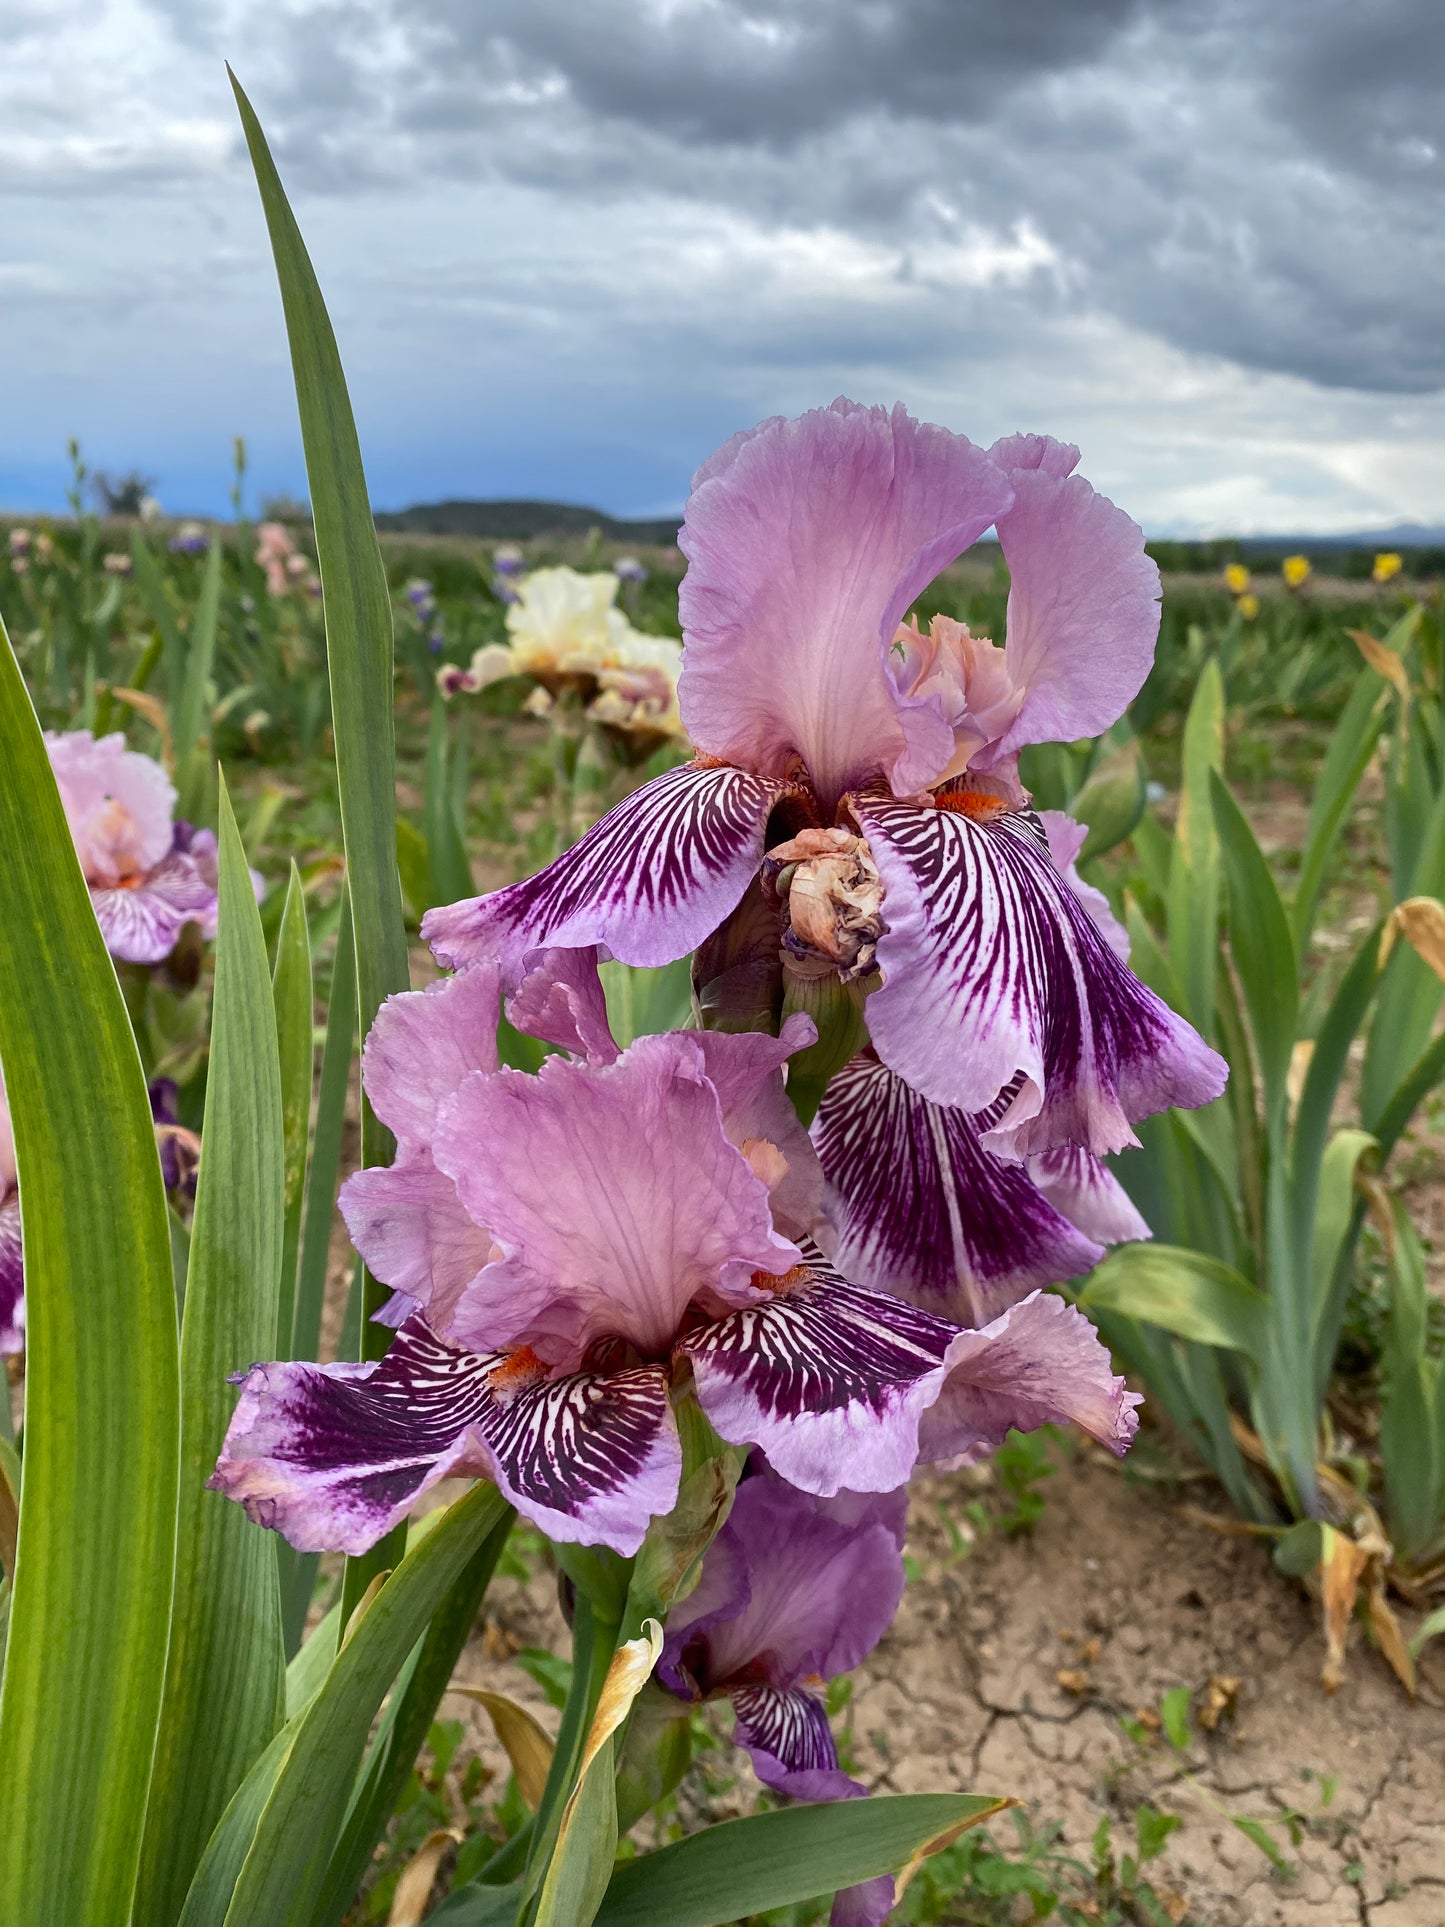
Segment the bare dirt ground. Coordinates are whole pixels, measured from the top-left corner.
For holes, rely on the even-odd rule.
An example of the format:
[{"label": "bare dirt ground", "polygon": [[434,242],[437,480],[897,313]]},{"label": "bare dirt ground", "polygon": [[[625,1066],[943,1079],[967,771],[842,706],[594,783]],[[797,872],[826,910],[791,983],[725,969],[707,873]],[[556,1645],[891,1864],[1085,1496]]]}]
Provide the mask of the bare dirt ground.
[{"label": "bare dirt ground", "polygon": [[[857,1675],[850,1714],[854,1757],[867,1784],[883,1791],[974,1790],[1019,1796],[1037,1826],[1061,1822],[1064,1847],[1086,1862],[1097,1823],[1109,1815],[1122,1842],[1142,1800],[1182,1818],[1154,1875],[1158,1888],[1184,1897],[1194,1927],[1431,1927],[1445,1924],[1445,1658],[1424,1657],[1420,1700],[1411,1706],[1372,1650],[1355,1646],[1344,1683],[1332,1700],[1321,1691],[1317,1608],[1274,1572],[1258,1543],[1218,1534],[1085,1451],[1047,1480],[1045,1513],[1028,1538],[984,1537],[970,1557],[957,1558],[943,1518],[973,1495],[965,1475],[919,1482],[911,1511],[909,1552],[919,1569],[892,1632]],[[557,1717],[508,1655],[521,1646],[567,1647],[549,1574],[498,1582],[458,1676],[525,1700],[550,1730]],[[1155,1720],[1162,1694],[1183,1685],[1195,1691],[1194,1742],[1181,1754],[1156,1732],[1131,1739],[1122,1723]],[[504,1774],[505,1763],[471,1705],[454,1695],[443,1704],[447,1717],[465,1717],[485,1758]],[[1284,1877],[1230,1816],[1266,1822],[1293,1875]],[[1239,1683],[1214,1732],[1199,1728],[1211,1681]],[[730,1810],[746,1810],[751,1796],[745,1771]],[[1300,1814],[1297,1845],[1281,1822]]]}]

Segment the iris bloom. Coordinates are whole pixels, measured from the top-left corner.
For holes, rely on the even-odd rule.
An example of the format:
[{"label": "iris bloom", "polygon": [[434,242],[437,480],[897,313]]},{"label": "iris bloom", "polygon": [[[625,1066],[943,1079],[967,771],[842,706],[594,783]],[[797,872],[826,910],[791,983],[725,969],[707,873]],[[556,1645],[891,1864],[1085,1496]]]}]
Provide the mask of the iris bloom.
[{"label": "iris bloom", "polygon": [[[21,1353],[25,1348],[25,1309],[22,1230],[14,1143],[3,1078],[0,1074],[0,1355]],[[158,1078],[148,1087],[163,1182],[168,1191],[184,1187],[193,1195],[200,1150],[200,1138],[176,1122],[178,1091],[172,1079]],[[4,1381],[0,1376],[0,1397],[4,1396]]]},{"label": "iris bloom", "polygon": [[1372,569],[1372,579],[1377,585],[1386,583],[1397,577],[1403,570],[1403,557],[1397,552],[1376,553]]},{"label": "iris bloom", "polygon": [[1284,559],[1281,566],[1281,573],[1286,586],[1292,590],[1300,589],[1306,584],[1312,574],[1312,566],[1307,557],[1300,555],[1292,555]]},{"label": "iris bloom", "polygon": [[113,957],[126,963],[155,964],[169,956],[186,922],[196,922],[207,938],[215,935],[218,884],[215,835],[171,819],[178,794],[163,768],[151,758],[127,748],[120,733],[97,739],[84,730],[45,736],[67,820],[105,941]]},{"label": "iris bloom", "polygon": [[[22,1241],[14,1143],[3,1080],[0,1074],[0,1355],[24,1350],[24,1311]],[[0,1397],[7,1396],[2,1375],[0,1375]]]},{"label": "iris bloom", "polygon": [[[1135,523],[1072,472],[1078,452],[1043,436],[1011,436],[986,452],[950,431],[843,401],[790,422],[776,418],[729,441],[696,475],[680,540],[690,565],[679,595],[685,644],[680,715],[700,755],[632,793],[545,871],[493,894],[430,911],[423,929],[439,958],[456,968],[492,957],[513,985],[539,946],[599,946],[632,965],[661,965],[726,934],[739,918],[767,922],[790,979],[835,978],[866,992],[866,1025],[880,1059],[928,1102],[976,1115],[1008,1094],[987,1132],[991,1148],[1018,1159],[1071,1143],[1098,1154],[1136,1143],[1132,1123],[1164,1106],[1203,1104],[1223,1088],[1223,1062],[1121,963],[1052,859],[1048,837],[1018,781],[1017,754],[1026,744],[1099,734],[1119,717],[1149,671],[1158,627],[1158,574]],[[924,629],[902,618],[931,579],[993,524],[1012,574],[1006,641],[1000,646],[941,616]]]},{"label": "iris bloom", "polygon": [[1223,573],[1225,584],[1230,593],[1238,597],[1249,591],[1251,584],[1250,572],[1246,565],[1238,562],[1233,562],[1226,565]]},{"label": "iris bloom", "polygon": [[681,1032],[645,1037],[620,1053],[610,1035],[594,961],[563,953],[540,961],[508,1006],[513,1024],[561,1047],[534,1077],[497,1067],[498,976],[488,965],[387,1001],[367,1041],[363,1069],[368,1097],[399,1143],[393,1167],[361,1171],[343,1187],[342,1210],[355,1243],[376,1276],[393,1287],[397,1338],[380,1364],[258,1364],[248,1374],[213,1482],[301,1549],[363,1550],[401,1519],[427,1487],[458,1472],[487,1476],[549,1536],[636,1551],[652,1516],[669,1511],[678,1491],[681,1452],[669,1393],[690,1379],[703,1410],[724,1440],[761,1445],[779,1475],[816,1494],[895,1489],[920,1459],[957,1462],[1020,1428],[1073,1417],[1118,1451],[1134,1431],[1133,1404],[1086,1319],[1058,1299],[1033,1296],[975,1331],[840,1276],[809,1236],[822,1196],[822,1172],[783,1087],[782,1065],[815,1035],[809,1018],[793,1016],[780,1035]]},{"label": "iris bloom", "polygon": [[[830,1680],[853,1669],[875,1648],[895,1617],[904,1590],[903,1541],[907,1498],[902,1491],[883,1496],[842,1493],[829,1501],[806,1495],[765,1471],[740,1483],[729,1519],[707,1552],[700,1581],[692,1594],[669,1614],[658,1679],[680,1698],[694,1701],[726,1697],[735,1711],[735,1742],[747,1750],[759,1779],[774,1790],[807,1800],[850,1798],[866,1792],[841,1769],[825,1706],[824,1689]],[[867,1927],[885,1919],[893,1898],[893,1880],[888,1876],[840,1894],[833,1913],[834,1927]]]}]

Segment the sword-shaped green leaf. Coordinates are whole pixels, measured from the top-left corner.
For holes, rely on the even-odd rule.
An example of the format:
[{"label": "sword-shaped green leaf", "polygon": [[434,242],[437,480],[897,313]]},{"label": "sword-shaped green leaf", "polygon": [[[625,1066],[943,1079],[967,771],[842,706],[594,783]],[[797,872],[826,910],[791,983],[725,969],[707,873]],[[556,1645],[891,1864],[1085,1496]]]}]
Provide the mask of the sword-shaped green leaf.
[{"label": "sword-shaped green leaf", "polygon": [[74,851],[38,724],[10,647],[0,630],[0,1023],[0,1044],[20,1172],[27,1290],[27,1409],[19,1549],[0,1697],[0,1893],[7,1918],[106,1927],[130,1919],[143,1809],[165,1672],[175,1546],[179,1407],[176,1317],[165,1201],[144,1075],[119,988]]},{"label": "sword-shaped green leaf", "polygon": [[266,950],[246,857],[223,784],[220,794],[220,901],[210,1061],[182,1333],[181,1483],[175,1600],[163,1715],[159,1732],[137,1899],[137,1916],[151,1927],[166,1927],[178,1917],[207,1840],[236,1790],[281,1723],[284,1707],[284,1666],[275,1537],[251,1524],[239,1507],[207,1489],[237,1397],[227,1377],[270,1353],[276,1334],[283,1232],[283,1116],[275,1020]]}]

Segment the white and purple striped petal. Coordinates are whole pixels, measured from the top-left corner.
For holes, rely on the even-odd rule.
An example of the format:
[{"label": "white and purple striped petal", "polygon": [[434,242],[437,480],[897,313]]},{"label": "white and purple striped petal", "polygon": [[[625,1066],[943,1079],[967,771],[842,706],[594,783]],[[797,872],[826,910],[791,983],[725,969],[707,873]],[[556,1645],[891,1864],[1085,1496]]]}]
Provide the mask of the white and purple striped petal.
[{"label": "white and purple striped petal", "polygon": [[1152,664],[1159,626],[1160,580],[1157,566],[1145,551],[1143,533],[1130,517],[1073,472],[1079,450],[1039,435],[1015,435],[995,443],[988,454],[1011,482],[1015,498],[996,526],[1010,577],[1005,659],[1010,681],[1024,691],[1022,704],[1003,737],[972,760],[983,771],[1006,760],[1026,744],[1099,735],[1118,719],[1143,684]]},{"label": "white and purple striped petal", "polygon": [[428,911],[421,932],[443,964],[457,969],[488,958],[498,964],[508,989],[520,983],[529,953],[547,947],[576,948],[602,944],[610,955],[634,966],[657,966],[676,960],[698,946],[732,911],[757,873],[764,853],[768,816],[790,785],[733,768],[692,764],[667,772],[632,793],[543,871],[496,892]]},{"label": "white and purple striped petal", "polygon": [[[25,1320],[23,1254],[18,1195],[13,1190],[7,1195],[0,1194],[0,1356],[23,1352]],[[0,1397],[6,1396],[3,1377],[0,1375]]]},{"label": "white and purple striped petal", "polygon": [[905,1483],[918,1459],[920,1422],[944,1387],[955,1326],[889,1295],[851,1284],[826,1265],[817,1249],[804,1246],[807,1257],[764,1302],[742,1308],[684,1338],[679,1347],[691,1360],[700,1405],[719,1434],[732,1443],[760,1445],[780,1476],[807,1492],[830,1497],[841,1489],[885,1493]]},{"label": "white and purple striped petal", "polygon": [[1139,1395],[1129,1392],[1123,1378],[1114,1374],[1107,1350],[1086,1315],[1050,1293],[1035,1293],[980,1330],[959,1332],[950,1348],[948,1376],[941,1395],[924,1415],[920,1436],[921,1461],[951,1465],[969,1461],[1002,1443],[1010,1429],[1029,1431],[1047,1423],[1074,1423],[1121,1457],[1137,1431]]},{"label": "white and purple striped petal", "polygon": [[1115,915],[1104,892],[1082,879],[1077,868],[1077,859],[1087,838],[1087,827],[1063,811],[1042,810],[1036,813],[1045,832],[1050,858],[1058,872],[1086,910],[1110,947],[1123,963],[1127,964],[1130,952],[1130,940],[1126,929]]},{"label": "white and purple striped petal", "polygon": [[152,869],[115,887],[91,884],[91,899],[108,949],[118,961],[146,965],[158,963],[170,955],[186,923],[195,922],[205,935],[214,935],[218,901],[217,888],[188,849],[174,848]]},{"label": "white and purple striped petal", "polygon": [[471,1354],[443,1343],[420,1318],[408,1321],[378,1364],[256,1364],[248,1374],[211,1485],[243,1505],[255,1523],[278,1530],[299,1550],[364,1551],[404,1518],[423,1494],[444,1477],[470,1474],[491,1478],[521,1513],[554,1539],[604,1544],[628,1556],[637,1551],[652,1515],[668,1511],[676,1497],[681,1457],[664,1374],[656,1368],[550,1378],[528,1357]]},{"label": "white and purple striped petal", "polygon": [[1008,1109],[984,1137],[985,1145],[1017,1158],[1070,1141],[1100,1153],[1134,1144],[1132,1123],[1170,1105],[1197,1106],[1220,1094],[1228,1071],[1222,1060],[1121,963],[1053,864],[1043,830],[1031,814],[1011,811],[983,821],[948,802],[932,808],[871,795],[852,799],[884,884],[886,930],[876,950],[884,981],[868,1000],[868,1026],[878,1054],[909,1085],[936,1104],[977,1112],[1021,1078]]},{"label": "white and purple striped petal", "polygon": [[489,1227],[501,1254],[463,1295],[448,1331],[480,1351],[530,1344],[549,1364],[572,1366],[599,1340],[625,1340],[644,1358],[666,1358],[691,1304],[718,1309],[760,1298],[751,1274],[784,1272],[798,1260],[797,1247],[774,1230],[767,1186],[725,1134],[719,1094],[707,1076],[705,1050],[696,1034],[679,1032],[641,1038],[611,1065],[549,1057],[535,1077],[508,1070],[470,1077],[439,1107],[432,1153],[474,1220]]},{"label": "white and purple striped petal", "polygon": [[1012,505],[1013,491],[1004,473],[962,435],[914,420],[901,408],[864,407],[842,399],[791,421],[775,417],[727,442],[696,474],[678,542],[690,562],[678,599],[686,646],[679,695],[687,732],[701,750],[779,780],[801,759],[826,811],[850,788],[879,775],[902,795],[939,779],[953,752],[953,732],[934,701],[906,697],[889,673],[889,653],[897,624],[917,594]]},{"label": "white and purple striped petal", "polygon": [[978,1142],[985,1119],[928,1102],[866,1049],[831,1081],[811,1131],[827,1184],[825,1207],[832,1260],[843,1275],[963,1325],[980,1326],[1041,1285],[1088,1272],[1104,1255],[1102,1248],[1057,1208],[1024,1165],[995,1157]]},{"label": "white and purple striped petal", "polygon": [[728,1693],[736,1718],[734,1741],[748,1752],[757,1778],[771,1789],[802,1800],[817,1801],[855,1797],[865,1791],[841,1769],[825,1705],[819,1693],[801,1685],[788,1689],[761,1685],[735,1687]]},{"label": "white and purple striped petal", "polygon": [[1105,1245],[1152,1238],[1152,1231],[1120,1183],[1099,1158],[1075,1145],[1064,1145],[1035,1156],[1028,1161],[1029,1174],[1036,1186],[1056,1209],[1087,1236]]}]

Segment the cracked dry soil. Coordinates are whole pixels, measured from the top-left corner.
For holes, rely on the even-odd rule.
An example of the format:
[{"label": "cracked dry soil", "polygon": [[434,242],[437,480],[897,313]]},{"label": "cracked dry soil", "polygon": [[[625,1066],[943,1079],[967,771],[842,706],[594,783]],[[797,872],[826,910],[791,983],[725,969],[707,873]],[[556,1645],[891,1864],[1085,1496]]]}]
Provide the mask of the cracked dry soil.
[{"label": "cracked dry soil", "polygon": [[[1215,1533],[1086,1448],[1046,1480],[1044,1515],[1028,1538],[983,1537],[969,1557],[955,1557],[943,1518],[974,1494],[965,1474],[921,1480],[913,1492],[908,1550],[918,1570],[891,1633],[854,1677],[852,1740],[855,1765],[869,1786],[896,1792],[961,1789],[1019,1796],[1037,1826],[1060,1822],[1063,1848],[1087,1862],[1095,1826],[1111,1815],[1118,1845],[1131,1841],[1134,1810],[1145,1799],[1183,1820],[1150,1877],[1185,1897],[1195,1927],[1445,1927],[1445,1642],[1424,1649],[1419,1702],[1411,1705],[1373,1650],[1356,1641],[1343,1685],[1332,1700],[1320,1690],[1318,1608],[1274,1571],[1260,1543]],[[505,1657],[522,1644],[568,1648],[549,1573],[495,1583],[486,1620],[458,1674],[529,1703],[550,1731],[556,1720],[529,1679]],[[1204,1695],[1212,1678],[1239,1681],[1233,1707],[1181,1755],[1159,1735],[1131,1740],[1121,1722],[1156,1713],[1162,1695],[1182,1685]],[[1296,1872],[1283,1879],[1229,1815],[1265,1821]],[[482,1756],[503,1773],[506,1764],[473,1706],[452,1696],[443,1711],[466,1720]],[[1298,1845],[1278,1822],[1291,1810],[1304,1817]],[[735,1805],[709,1815],[746,1810],[751,1790],[744,1770]]]}]

